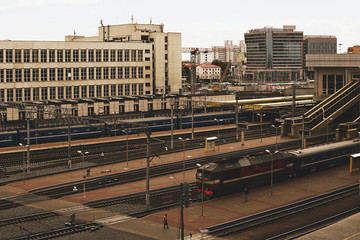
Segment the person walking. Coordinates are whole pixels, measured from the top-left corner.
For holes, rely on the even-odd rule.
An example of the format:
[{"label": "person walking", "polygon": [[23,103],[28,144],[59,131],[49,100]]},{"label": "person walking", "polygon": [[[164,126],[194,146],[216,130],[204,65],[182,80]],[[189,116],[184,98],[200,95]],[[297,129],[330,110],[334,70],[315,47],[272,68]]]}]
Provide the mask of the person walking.
[{"label": "person walking", "polygon": [[167,230],[169,228],[168,225],[167,218],[167,214],[165,214],[163,218],[164,228],[164,230],[166,226]]},{"label": "person walking", "polygon": [[245,196],[245,202],[249,201],[248,200],[247,198],[248,196],[248,190],[245,186],[244,192]]}]

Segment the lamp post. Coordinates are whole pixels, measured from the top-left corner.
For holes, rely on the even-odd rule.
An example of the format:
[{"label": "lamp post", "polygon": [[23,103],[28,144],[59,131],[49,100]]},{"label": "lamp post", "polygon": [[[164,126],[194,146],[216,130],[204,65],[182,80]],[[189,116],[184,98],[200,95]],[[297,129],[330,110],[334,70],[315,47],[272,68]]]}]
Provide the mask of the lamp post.
[{"label": "lamp post", "polygon": [[268,149],[264,150],[271,155],[271,181],[270,179],[271,183],[271,189],[270,196],[272,196],[272,195],[273,190],[272,192],[273,185],[273,162],[274,158],[273,160],[273,155],[279,151],[275,151],[274,153],[271,153]]},{"label": "lamp post", "polygon": [[128,131],[124,130],[121,131],[125,133],[126,133],[126,157],[127,165],[128,167],[128,162],[129,158],[128,153]]},{"label": "lamp post", "polygon": [[276,127],[275,125],[271,125],[271,127],[275,128],[276,133],[275,142],[275,151],[277,151],[277,144],[278,146],[277,141],[277,129],[282,127],[280,126]]},{"label": "lamp post", "polygon": [[260,116],[260,120],[261,130],[261,143],[262,141],[262,129],[263,125],[262,127],[263,123],[263,116],[265,116],[265,114],[259,113],[256,114],[259,116]]},{"label": "lamp post", "polygon": [[[218,135],[217,133],[218,140],[220,144],[220,126],[219,125],[221,121],[222,123],[223,119],[219,119],[215,118],[214,121],[215,119],[218,123]],[[219,143],[218,145],[218,150],[220,146],[220,145]]]},{"label": "lamp post", "polygon": [[21,143],[19,143],[19,147],[20,145],[23,149],[22,153],[23,151],[23,183],[25,186],[26,173],[26,169],[25,154],[25,146],[27,149],[28,145],[24,145]]},{"label": "lamp post", "polygon": [[84,158],[86,154],[89,154],[89,152],[87,152],[87,151],[83,153],[83,152],[79,150],[78,152],[77,150],[78,153],[82,155],[83,169],[83,195],[84,199],[86,197],[85,182],[86,174],[85,176],[85,171]]},{"label": "lamp post", "polygon": [[201,216],[203,216],[203,208],[204,192],[204,166],[203,166],[200,164],[195,164],[199,167],[202,167],[201,183],[201,204],[202,202],[201,209]]},{"label": "lamp post", "polygon": [[185,178],[185,142],[191,139],[187,138],[185,140],[180,137],[178,139],[182,141],[183,143],[183,178]]}]

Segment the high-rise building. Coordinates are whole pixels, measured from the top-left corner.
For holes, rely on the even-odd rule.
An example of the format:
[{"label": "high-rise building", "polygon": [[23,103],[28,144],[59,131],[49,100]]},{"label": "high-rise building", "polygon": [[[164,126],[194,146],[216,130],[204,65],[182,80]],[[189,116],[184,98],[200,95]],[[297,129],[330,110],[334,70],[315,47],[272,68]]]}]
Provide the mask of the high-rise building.
[{"label": "high-rise building", "polygon": [[305,74],[306,78],[313,80],[314,78],[314,70],[311,68],[306,67],[306,54],[336,54],[337,52],[337,39],[335,36],[319,35],[308,35],[304,36],[304,56],[303,67],[305,71]]},{"label": "high-rise building", "polygon": [[303,31],[295,31],[296,27],[294,26],[284,26],[282,29],[265,27],[260,29],[253,29],[246,33],[245,34],[245,42],[247,50],[247,69],[245,75],[246,79],[250,80],[266,82],[274,82],[279,81],[284,82],[297,80],[302,78],[302,67],[303,55],[302,51],[303,45]]},{"label": "high-rise building", "polygon": [[147,24],[125,24],[112,26],[99,26],[99,36],[90,37],[78,36],[66,36],[64,41],[0,41],[0,101],[11,102],[25,102],[36,101],[82,99],[104,97],[151,95],[170,93],[178,93],[181,88],[181,33],[164,33],[163,25]]}]

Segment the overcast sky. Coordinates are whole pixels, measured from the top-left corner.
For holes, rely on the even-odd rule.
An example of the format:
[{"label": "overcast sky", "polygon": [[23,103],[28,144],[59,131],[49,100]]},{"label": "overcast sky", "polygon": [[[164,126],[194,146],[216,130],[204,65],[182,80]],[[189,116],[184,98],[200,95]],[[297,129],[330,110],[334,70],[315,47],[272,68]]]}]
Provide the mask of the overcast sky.
[{"label": "overcast sky", "polygon": [[28,0],[0,0],[0,40],[50,40],[63,41],[65,35],[71,35],[76,31],[77,35],[93,36],[97,34],[97,30],[102,18],[104,25],[124,24],[131,23],[131,15],[137,23],[149,23],[151,17],[154,24],[164,23],[166,32],[182,32],[182,47],[203,47],[220,46],[224,44],[224,40],[232,40],[237,45],[239,40],[244,39],[244,33],[251,29],[267,26],[280,28],[284,25],[296,25],[298,31],[303,31],[305,35],[335,35],[338,39],[338,43],[342,43],[342,52],[346,51],[347,47],[360,43],[360,1],[352,0],[335,1],[331,0],[258,0],[248,1],[238,0],[218,1],[210,0],[206,1],[184,0],[178,1],[160,0]]}]

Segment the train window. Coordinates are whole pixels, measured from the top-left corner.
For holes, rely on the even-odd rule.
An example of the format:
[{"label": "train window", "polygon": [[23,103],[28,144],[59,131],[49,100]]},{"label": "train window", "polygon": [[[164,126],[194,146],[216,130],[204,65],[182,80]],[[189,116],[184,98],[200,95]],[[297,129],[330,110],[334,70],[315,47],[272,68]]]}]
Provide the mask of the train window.
[{"label": "train window", "polygon": [[65,134],[67,132],[65,131],[61,131],[62,134]]},{"label": "train window", "polygon": [[48,135],[52,135],[53,133],[52,132],[48,132]]},{"label": "train window", "polygon": [[77,133],[78,133],[78,130],[76,129],[72,132]]},{"label": "train window", "polygon": [[92,130],[89,128],[86,129],[87,133],[88,132]]}]

